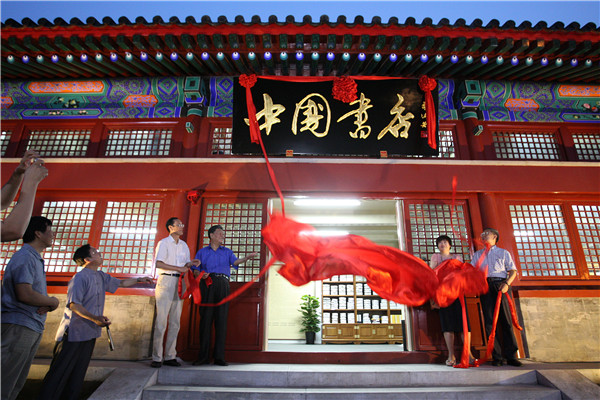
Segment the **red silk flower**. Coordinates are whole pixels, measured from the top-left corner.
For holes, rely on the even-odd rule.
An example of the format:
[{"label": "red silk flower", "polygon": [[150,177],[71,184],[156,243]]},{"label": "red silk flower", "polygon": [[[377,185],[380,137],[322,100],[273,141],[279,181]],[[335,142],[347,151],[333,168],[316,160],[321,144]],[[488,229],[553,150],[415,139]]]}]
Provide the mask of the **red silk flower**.
[{"label": "red silk flower", "polygon": [[350,103],[357,99],[357,84],[355,80],[347,76],[333,78],[333,85],[332,94],[335,100],[339,100],[345,103]]}]

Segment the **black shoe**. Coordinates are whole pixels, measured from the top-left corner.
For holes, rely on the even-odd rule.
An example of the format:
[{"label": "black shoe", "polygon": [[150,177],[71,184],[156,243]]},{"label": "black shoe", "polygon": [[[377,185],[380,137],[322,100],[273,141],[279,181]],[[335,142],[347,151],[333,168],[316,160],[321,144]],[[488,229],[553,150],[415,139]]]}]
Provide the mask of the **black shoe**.
[{"label": "black shoe", "polygon": [[501,360],[493,360],[491,364],[493,365],[491,366],[501,367],[503,365],[503,361]]},{"label": "black shoe", "polygon": [[195,366],[208,364],[209,363],[207,359],[199,359],[193,362],[194,367]]},{"label": "black shoe", "polygon": [[175,359],[170,359],[172,360],[168,360],[164,361],[164,365],[175,367],[178,367],[182,365]]},{"label": "black shoe", "polygon": [[519,360],[515,359],[510,359],[508,360],[507,360],[506,364],[512,366],[517,367],[521,367],[523,365]]},{"label": "black shoe", "polygon": [[160,368],[162,366],[162,362],[158,361],[152,361],[151,363],[151,367],[154,368]]},{"label": "black shoe", "polygon": [[221,359],[215,359],[214,363],[215,365],[224,366],[228,366],[229,364],[225,361]]}]

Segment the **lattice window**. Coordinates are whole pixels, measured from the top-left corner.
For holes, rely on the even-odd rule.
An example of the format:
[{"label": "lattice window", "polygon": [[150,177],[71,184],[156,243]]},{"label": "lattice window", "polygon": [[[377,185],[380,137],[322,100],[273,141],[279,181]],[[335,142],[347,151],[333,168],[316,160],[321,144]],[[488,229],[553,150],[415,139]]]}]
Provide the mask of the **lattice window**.
[{"label": "lattice window", "polygon": [[[225,246],[230,248],[238,258],[243,258],[255,251],[260,253],[261,247],[261,233],[263,217],[263,203],[208,203],[206,207],[206,212],[203,233],[203,246],[209,246],[208,230],[210,227],[217,224],[223,226],[226,234]],[[260,272],[260,258],[256,257],[239,266],[237,272],[232,267],[231,272],[232,281],[245,282],[249,281]]]},{"label": "lattice window", "polygon": [[154,245],[154,240],[157,233],[157,228],[160,206],[160,202],[148,202],[134,201],[112,202],[108,201],[100,240],[99,249],[102,253],[107,273],[151,274]]},{"label": "lattice window", "polygon": [[600,276],[600,248],[598,245],[598,239],[600,236],[600,206],[594,205],[572,205],[572,209],[583,250],[589,274],[593,276]]},{"label": "lattice window", "polygon": [[533,276],[540,277],[569,276],[577,276],[575,263],[562,209],[560,205],[552,204],[511,204],[509,208],[517,247],[522,276],[527,277]]},{"label": "lattice window", "polygon": [[[452,130],[439,130],[438,133],[438,149],[439,151],[438,156],[427,156],[427,158],[433,157],[434,158],[455,158],[456,156],[454,142],[454,136]],[[426,158],[422,155],[404,155],[400,157],[407,158]]]},{"label": "lattice window", "polygon": [[530,133],[508,132],[493,132],[493,144],[496,156],[499,159],[539,160],[559,160],[559,156],[558,147],[555,135],[551,133]]},{"label": "lattice window", "polygon": [[52,221],[53,230],[56,232],[56,238],[52,247],[46,249],[43,255],[47,272],[76,272],[79,268],[72,259],[75,250],[82,245],[88,243],[91,232],[96,204],[94,201],[45,201],[41,214]]},{"label": "lattice window", "polygon": [[[0,270],[4,272],[6,265],[12,256],[17,250],[21,248],[22,244],[23,244],[21,238],[17,241],[0,243]],[[9,214],[17,203],[15,200],[9,207],[4,210],[0,211],[0,217],[3,222]]]},{"label": "lattice window", "polygon": [[573,134],[572,139],[573,137],[574,146],[578,156],[578,159],[583,160],[596,161],[600,161],[600,135],[594,134],[580,133],[582,134]]},{"label": "lattice window", "polygon": [[229,128],[216,128],[213,130],[211,148],[211,153],[214,155],[232,155],[232,128],[228,127]]},{"label": "lattice window", "polygon": [[7,130],[2,130],[0,134],[0,156],[3,157],[6,155],[6,151],[10,142],[10,137],[11,139],[12,132]]},{"label": "lattice window", "polygon": [[455,158],[456,156],[455,151],[454,138],[452,130],[440,130],[438,133],[438,145],[439,153],[438,158]]},{"label": "lattice window", "polygon": [[405,212],[408,218],[408,224],[406,228],[409,241],[409,247],[408,251],[415,256],[422,259],[428,263],[432,254],[439,251],[435,245],[435,239],[441,235],[447,235],[452,239],[453,245],[451,252],[457,254],[461,254],[464,261],[470,261],[470,249],[469,234],[467,228],[466,203],[456,204],[456,209],[453,216],[452,207],[450,204],[437,203],[436,204],[412,202],[406,201]]},{"label": "lattice window", "polygon": [[169,156],[172,139],[172,129],[145,129],[141,130],[133,129],[125,129],[123,130],[111,130],[108,135],[106,151],[104,156],[111,157],[160,156]]},{"label": "lattice window", "polygon": [[27,148],[37,150],[42,157],[82,157],[86,156],[88,146],[90,139],[90,130],[58,130],[47,130],[33,131],[30,133]]}]

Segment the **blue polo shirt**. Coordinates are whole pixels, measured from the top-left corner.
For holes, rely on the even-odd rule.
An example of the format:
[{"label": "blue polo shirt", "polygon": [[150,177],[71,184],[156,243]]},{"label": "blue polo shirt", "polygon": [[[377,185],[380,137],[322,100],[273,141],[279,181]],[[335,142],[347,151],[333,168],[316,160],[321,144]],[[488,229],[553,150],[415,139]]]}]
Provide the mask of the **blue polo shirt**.
[{"label": "blue polo shirt", "polygon": [[84,268],[73,276],[68,285],[67,301],[63,317],[59,326],[55,339],[61,342],[65,331],[68,331],[68,342],[75,342],[87,341],[101,336],[102,327],[87,319],[81,317],[70,309],[69,304],[74,303],[81,305],[89,312],[94,315],[103,315],[105,300],[105,292],[114,293],[118,288],[120,283],[119,279],[112,277],[108,274],[101,271],[95,271],[89,268]]},{"label": "blue polo shirt", "polygon": [[39,333],[43,333],[46,319],[46,314],[41,315],[37,314],[38,306],[32,306],[18,301],[15,288],[17,284],[31,284],[33,290],[43,295],[47,295],[46,278],[44,268],[44,261],[41,256],[33,247],[28,244],[24,244],[11,258],[6,267],[2,284],[1,307],[1,322],[24,326]]},{"label": "blue polo shirt", "polygon": [[210,245],[199,250],[196,254],[195,258],[201,261],[201,265],[198,267],[193,266],[192,269],[203,271],[210,273],[221,273],[230,276],[230,267],[239,268],[233,264],[237,259],[232,250],[223,246],[219,246],[216,252]]}]

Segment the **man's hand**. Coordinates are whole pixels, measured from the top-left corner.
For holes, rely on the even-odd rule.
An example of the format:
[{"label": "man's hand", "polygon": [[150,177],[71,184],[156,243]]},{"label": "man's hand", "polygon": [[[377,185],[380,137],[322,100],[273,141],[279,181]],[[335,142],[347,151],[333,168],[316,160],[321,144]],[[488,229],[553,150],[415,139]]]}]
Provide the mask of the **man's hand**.
[{"label": "man's hand", "polygon": [[195,266],[197,267],[201,265],[201,261],[197,259],[194,259],[189,262],[193,265],[191,266]]},{"label": "man's hand", "polygon": [[96,316],[96,317],[93,322],[102,327],[107,326],[111,324],[111,321],[105,316]]},{"label": "man's hand", "polygon": [[38,307],[37,311],[36,311],[38,315],[43,315],[51,311],[52,311],[51,307],[45,306],[41,306],[43,307]]},{"label": "man's hand", "polygon": [[152,278],[147,276],[143,276],[145,277],[138,277],[137,279],[137,283],[144,283],[153,284],[154,282]]},{"label": "man's hand", "polygon": [[16,173],[21,174],[25,172],[28,168],[29,166],[35,162],[35,160],[40,158],[40,155],[34,150],[27,150],[24,155],[20,162],[20,163],[15,170]]},{"label": "man's hand", "polygon": [[210,274],[207,272],[205,272],[202,277],[202,279],[206,279],[208,278]]},{"label": "man's hand", "polygon": [[177,272],[182,273],[180,274],[185,274],[189,269],[188,264],[185,264],[187,265],[181,267],[177,267]]},{"label": "man's hand", "polygon": [[259,254],[258,252],[254,252],[252,253],[245,258],[250,259],[256,258]]},{"label": "man's hand", "polygon": [[36,185],[48,176],[48,171],[44,164],[44,160],[39,159],[33,163],[25,169],[24,179],[24,183],[30,182]]},{"label": "man's hand", "polygon": [[50,297],[51,301],[51,305],[48,306],[49,310],[49,311],[53,311],[57,309],[60,303],[58,299],[55,297]]},{"label": "man's hand", "polygon": [[502,293],[507,293],[509,289],[510,286],[506,283],[503,283],[501,287],[501,289],[500,287]]}]

